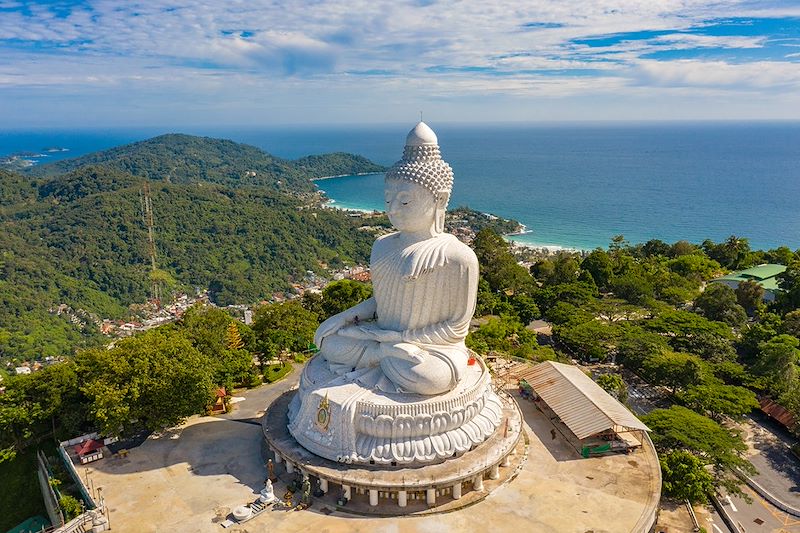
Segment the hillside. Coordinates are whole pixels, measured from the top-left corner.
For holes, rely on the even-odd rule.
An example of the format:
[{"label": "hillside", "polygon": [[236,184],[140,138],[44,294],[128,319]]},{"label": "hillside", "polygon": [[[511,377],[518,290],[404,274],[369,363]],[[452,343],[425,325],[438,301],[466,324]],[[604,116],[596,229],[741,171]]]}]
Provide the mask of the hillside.
[{"label": "hillside", "polygon": [[[373,171],[382,169],[364,158],[345,154],[304,158],[300,164],[278,159],[255,148],[226,141],[180,135],[170,135],[36,168],[24,174],[0,170],[0,355],[27,358],[71,353],[76,347],[101,341],[96,325],[99,318],[124,318],[129,305],[147,300],[151,284],[146,232],[141,207],[144,178],[150,178],[158,265],[165,283],[176,289],[208,288],[211,299],[220,304],[257,302],[305,277],[308,271],[322,272],[321,262],[333,266],[367,260],[373,236],[357,229],[357,223],[342,213],[309,205],[307,193],[315,190],[309,179],[335,172]],[[63,303],[72,309],[61,317],[53,313]]]},{"label": "hillside", "polygon": [[199,181],[219,184],[231,187],[250,186],[264,186],[291,192],[311,192],[315,189],[308,179],[339,173],[379,172],[385,169],[362,157],[341,153],[305,157],[295,162],[275,157],[256,147],[225,140],[179,134],[167,134],[150,139],[66,160],[30,167],[25,174],[38,177],[52,177],[84,167],[98,165],[139,177],[171,183],[194,183]]}]

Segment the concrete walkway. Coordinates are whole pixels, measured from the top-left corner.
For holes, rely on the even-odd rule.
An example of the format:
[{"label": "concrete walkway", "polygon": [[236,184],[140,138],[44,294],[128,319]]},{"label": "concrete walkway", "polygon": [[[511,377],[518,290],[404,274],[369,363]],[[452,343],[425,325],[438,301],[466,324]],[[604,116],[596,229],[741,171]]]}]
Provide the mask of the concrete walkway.
[{"label": "concrete walkway", "polygon": [[[110,508],[113,531],[128,532],[278,532],[315,531],[319,533],[351,532],[382,533],[472,531],[515,532],[620,533],[634,530],[644,514],[651,512],[653,501],[658,502],[658,463],[651,449],[642,449],[631,454],[581,459],[530,401],[519,401],[530,441],[529,458],[516,479],[492,492],[484,501],[456,512],[419,517],[387,518],[361,518],[335,511],[319,504],[306,511],[270,511],[241,526],[225,530],[219,525],[233,508],[255,499],[265,480],[260,427],[244,422],[259,416],[266,404],[292,386],[299,375],[298,371],[282,382],[246,392],[236,411],[224,417],[198,417],[156,439],[150,439],[124,459],[110,458],[92,464],[90,478],[96,486],[102,486]],[[280,497],[286,489],[279,483],[275,491]]]}]

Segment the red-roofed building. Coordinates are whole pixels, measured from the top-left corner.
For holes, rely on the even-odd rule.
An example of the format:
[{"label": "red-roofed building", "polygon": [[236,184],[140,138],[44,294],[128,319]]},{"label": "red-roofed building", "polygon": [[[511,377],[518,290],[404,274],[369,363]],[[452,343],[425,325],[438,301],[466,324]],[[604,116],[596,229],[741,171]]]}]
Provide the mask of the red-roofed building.
[{"label": "red-roofed building", "polygon": [[782,406],[767,398],[762,398],[759,403],[763,412],[789,429],[792,429],[797,423],[792,413]]},{"label": "red-roofed building", "polygon": [[227,395],[226,389],[223,387],[219,387],[215,393],[216,399],[215,403],[211,408],[212,413],[226,413],[225,399]]},{"label": "red-roofed building", "polygon": [[351,275],[350,278],[351,279],[355,281],[364,282],[370,282],[371,280],[371,275],[370,271],[363,271]]},{"label": "red-roofed building", "polygon": [[102,448],[104,446],[102,442],[94,439],[88,439],[74,446],[74,451],[80,460],[81,464],[84,464],[98,460],[103,458]]}]

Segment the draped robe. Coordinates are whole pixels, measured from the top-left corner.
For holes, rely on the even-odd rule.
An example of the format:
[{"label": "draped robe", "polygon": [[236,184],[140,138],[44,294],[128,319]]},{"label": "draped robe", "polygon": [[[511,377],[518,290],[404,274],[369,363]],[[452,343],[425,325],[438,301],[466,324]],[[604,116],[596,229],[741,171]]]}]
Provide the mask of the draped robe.
[{"label": "draped robe", "polygon": [[[402,342],[382,342],[358,339],[335,333],[324,340],[321,351],[334,372],[344,373],[367,368],[358,379],[362,384],[388,392],[410,392],[428,395],[443,393],[455,387],[466,368],[468,351],[464,344],[475,308],[478,280],[478,262],[473,251],[450,234],[442,233],[423,241],[404,246],[398,232],[380,238],[372,245],[371,268],[376,314],[373,324],[366,320],[364,326],[401,332]],[[419,361],[410,361],[398,355],[398,350],[418,355]]]}]

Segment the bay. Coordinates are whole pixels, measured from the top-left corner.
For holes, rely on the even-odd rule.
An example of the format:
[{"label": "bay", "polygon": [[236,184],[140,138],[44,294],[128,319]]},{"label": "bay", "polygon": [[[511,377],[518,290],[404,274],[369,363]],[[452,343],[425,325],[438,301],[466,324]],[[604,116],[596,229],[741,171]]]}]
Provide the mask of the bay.
[{"label": "bay", "polygon": [[[481,125],[429,123],[437,132],[444,159],[452,165],[456,178],[451,206],[463,205],[515,219],[526,225],[530,233],[514,238],[527,244],[582,248],[605,247],[614,235],[622,234],[632,243],[658,238],[670,243],[683,238],[696,243],[708,238],[719,242],[731,235],[749,238],[752,248],[770,248],[782,245],[800,249],[800,123],[718,123]],[[338,151],[357,153],[388,166],[401,157],[406,133],[413,124],[373,126],[242,128],[181,128],[186,133],[226,138],[252,144],[275,155],[291,159],[310,154]],[[52,145],[70,149],[43,160],[71,157],[167,132],[156,129],[128,130],[123,128],[104,130],[0,132],[0,157],[16,151],[37,151]],[[381,210],[383,178],[379,175],[339,177],[316,182],[338,206]]]}]

